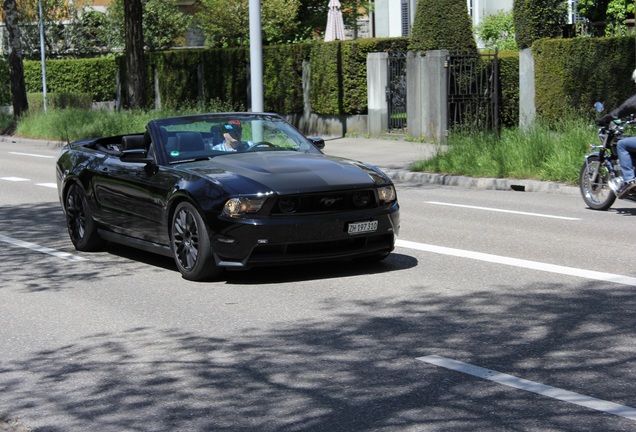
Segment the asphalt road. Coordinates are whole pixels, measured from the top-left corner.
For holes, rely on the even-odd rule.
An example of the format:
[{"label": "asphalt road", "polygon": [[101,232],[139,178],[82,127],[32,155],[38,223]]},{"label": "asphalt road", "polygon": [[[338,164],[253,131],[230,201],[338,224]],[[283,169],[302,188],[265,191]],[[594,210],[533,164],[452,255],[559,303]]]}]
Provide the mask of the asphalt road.
[{"label": "asphalt road", "polygon": [[117,246],[93,254],[75,252],[68,238],[54,186],[55,146],[0,143],[0,416],[40,431],[464,431],[636,431],[636,339],[636,272],[633,265],[636,204],[619,200],[609,212],[589,211],[577,195],[499,191],[398,182],[403,228],[395,252],[380,265],[342,263],[264,269],[230,273],[220,282],[196,283],[183,280],[171,260]]}]

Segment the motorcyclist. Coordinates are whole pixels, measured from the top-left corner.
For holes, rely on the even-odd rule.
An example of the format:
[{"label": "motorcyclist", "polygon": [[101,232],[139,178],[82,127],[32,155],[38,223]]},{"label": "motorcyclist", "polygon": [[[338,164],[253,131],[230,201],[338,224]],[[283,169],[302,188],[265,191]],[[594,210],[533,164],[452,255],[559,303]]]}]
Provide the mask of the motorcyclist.
[{"label": "motorcyclist", "polygon": [[[623,177],[617,177],[608,183],[618,198],[622,198],[625,193],[636,186],[636,181],[633,162],[630,152],[636,152],[636,136],[628,136],[620,139],[617,144],[617,151],[620,165]],[[596,124],[600,126],[606,126],[612,121],[616,119],[625,117],[632,114],[636,114],[636,93],[608,114],[596,120]],[[636,68],[632,74],[632,80],[636,81]]]}]

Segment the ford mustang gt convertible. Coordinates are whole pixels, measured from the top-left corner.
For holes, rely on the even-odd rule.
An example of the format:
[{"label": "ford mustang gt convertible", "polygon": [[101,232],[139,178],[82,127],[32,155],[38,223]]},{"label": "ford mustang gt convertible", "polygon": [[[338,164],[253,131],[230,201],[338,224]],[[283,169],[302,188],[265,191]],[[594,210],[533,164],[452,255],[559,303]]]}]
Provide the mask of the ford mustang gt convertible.
[{"label": "ford mustang gt convertible", "polygon": [[382,171],[365,163],[323,155],[324,140],[307,138],[278,115],[265,113],[216,113],[157,119],[149,122],[144,133],[84,140],[66,144],[56,164],[58,190],[71,241],[78,251],[99,250],[109,241],[173,257],[182,276],[190,281],[219,278],[223,269],[247,269],[254,266],[281,265],[343,259],[382,260],[392,251],[399,228],[399,207],[393,183]]}]

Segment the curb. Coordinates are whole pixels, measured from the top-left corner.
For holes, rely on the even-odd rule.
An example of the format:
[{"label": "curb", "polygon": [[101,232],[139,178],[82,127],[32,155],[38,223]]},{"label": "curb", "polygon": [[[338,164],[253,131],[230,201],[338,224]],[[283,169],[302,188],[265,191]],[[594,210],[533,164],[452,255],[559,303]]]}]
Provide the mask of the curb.
[{"label": "curb", "polygon": [[549,182],[526,179],[480,178],[430,173],[416,172],[406,170],[386,169],[380,168],[384,172],[396,183],[423,184],[428,184],[444,186],[456,186],[468,188],[474,188],[490,190],[515,191],[520,192],[539,192],[572,195],[576,195],[580,194],[579,187],[555,182]]}]

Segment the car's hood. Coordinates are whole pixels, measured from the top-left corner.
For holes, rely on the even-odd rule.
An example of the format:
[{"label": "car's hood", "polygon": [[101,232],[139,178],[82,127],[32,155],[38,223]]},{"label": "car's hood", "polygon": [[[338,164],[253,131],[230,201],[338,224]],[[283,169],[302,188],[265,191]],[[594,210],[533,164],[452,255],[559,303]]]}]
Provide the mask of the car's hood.
[{"label": "car's hood", "polygon": [[359,162],[341,158],[327,156],[323,154],[312,154],[283,151],[262,151],[258,152],[224,155],[218,156],[209,161],[196,162],[182,167],[197,174],[211,177],[236,193],[274,192],[282,195],[303,192],[311,192],[340,189],[369,187],[378,184],[390,182],[389,178],[375,167]]}]

